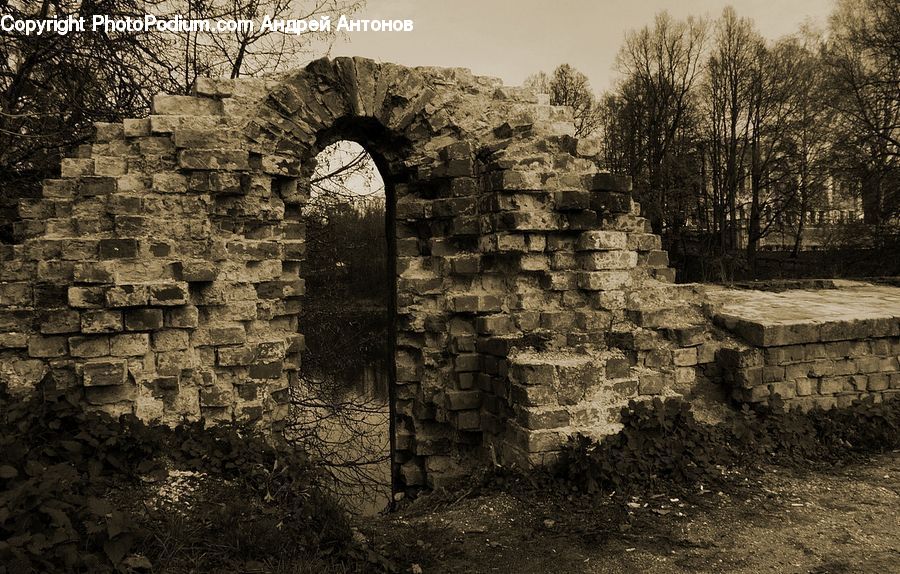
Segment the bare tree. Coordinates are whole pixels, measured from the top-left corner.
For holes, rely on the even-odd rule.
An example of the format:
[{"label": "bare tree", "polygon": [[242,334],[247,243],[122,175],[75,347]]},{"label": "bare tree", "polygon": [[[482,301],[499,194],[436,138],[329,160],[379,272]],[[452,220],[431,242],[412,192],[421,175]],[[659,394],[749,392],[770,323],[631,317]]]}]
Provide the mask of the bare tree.
[{"label": "bare tree", "polygon": [[[183,92],[189,91],[195,79],[200,76],[225,77],[233,78],[277,73],[285,68],[327,53],[335,36],[334,27],[340,14],[351,14],[362,7],[364,0],[167,0],[166,6],[172,13],[208,20],[248,20],[257,24],[252,28],[241,28],[232,33],[186,32],[174,36],[167,57],[169,80]],[[300,33],[278,31],[260,26],[263,16],[275,20],[316,20],[327,16],[331,21],[330,30],[305,30]]]},{"label": "bare tree", "polygon": [[577,137],[587,136],[595,131],[598,125],[597,108],[594,95],[591,90],[589,81],[585,75],[568,64],[562,64],[555,69],[548,84],[551,105],[569,105],[574,111],[575,133]]},{"label": "bare tree", "polygon": [[568,64],[561,64],[549,75],[542,71],[532,74],[525,79],[523,86],[532,90],[538,94],[545,94],[549,96],[551,105],[563,105],[572,107],[576,137],[585,137],[594,133],[599,126],[599,107],[591,90],[590,83],[585,75]]},{"label": "bare tree", "polygon": [[900,7],[892,0],[840,0],[830,22],[830,37],[824,53],[830,80],[829,103],[838,114],[840,127],[836,150],[843,166],[860,181],[865,222],[875,224],[883,223],[900,212],[900,194],[897,190],[900,166]]},{"label": "bare tree", "polygon": [[695,116],[696,101],[695,88],[702,70],[701,57],[706,36],[706,23],[693,18],[678,22],[664,12],[657,15],[653,25],[628,34],[617,58],[617,66],[622,77],[614,93],[605,100],[606,137],[626,144],[630,159],[619,164],[627,165],[628,173],[634,178],[636,191],[656,232],[660,232],[666,227],[678,229],[684,222],[684,207],[688,197],[693,195],[695,185],[683,167],[696,161],[694,151],[696,131]]},{"label": "bare tree", "polygon": [[532,90],[538,94],[550,94],[550,77],[544,71],[540,71],[530,75],[524,81],[523,86]]}]

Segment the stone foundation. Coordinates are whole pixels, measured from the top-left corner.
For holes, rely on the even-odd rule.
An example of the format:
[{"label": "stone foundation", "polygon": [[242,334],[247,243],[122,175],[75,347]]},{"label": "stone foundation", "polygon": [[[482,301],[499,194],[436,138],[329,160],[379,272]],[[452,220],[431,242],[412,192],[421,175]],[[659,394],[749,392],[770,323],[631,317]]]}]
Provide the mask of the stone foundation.
[{"label": "stone foundation", "polygon": [[716,311],[714,317],[717,323],[737,334],[746,345],[722,348],[718,355],[723,381],[730,386],[733,399],[742,403],[766,403],[778,395],[788,408],[798,407],[804,410],[847,406],[857,399],[871,397],[877,402],[900,395],[900,289],[844,282],[842,288],[812,291],[796,290],[783,293],[741,292],[729,294],[732,301]]}]

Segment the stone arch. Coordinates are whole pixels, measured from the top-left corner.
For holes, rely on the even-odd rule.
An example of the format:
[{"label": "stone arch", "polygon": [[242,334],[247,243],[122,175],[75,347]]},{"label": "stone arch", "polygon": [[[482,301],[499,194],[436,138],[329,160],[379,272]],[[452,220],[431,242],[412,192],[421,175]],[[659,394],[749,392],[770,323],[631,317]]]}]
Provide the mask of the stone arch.
[{"label": "stone arch", "polygon": [[22,202],[17,232],[22,243],[0,249],[0,383],[24,393],[41,383],[83,389],[86,407],[172,424],[182,417],[250,421],[277,432],[288,414],[289,389],[301,361],[303,327],[297,319],[303,292],[304,229],[297,216],[309,193],[310,158],[336,138],[356,140],[372,152],[392,190],[396,272],[395,462],[401,488],[436,486],[466,470],[469,458],[483,456],[523,465],[552,463],[566,437],[576,431],[603,434],[615,428],[618,408],[630,398],[658,394],[672,371],[671,358],[645,369],[646,340],[634,335],[660,321],[634,293],[653,293],[673,277],[661,248],[630,196],[629,180],[598,171],[590,143],[574,139],[570,109],[551,106],[531,93],[460,69],[409,68],[358,58],[319,59],[299,71],[274,79],[198,80],[193,96],[157,96],[151,117],[98,125],[96,139],[62,162],[60,178],[44,182],[42,199]]}]

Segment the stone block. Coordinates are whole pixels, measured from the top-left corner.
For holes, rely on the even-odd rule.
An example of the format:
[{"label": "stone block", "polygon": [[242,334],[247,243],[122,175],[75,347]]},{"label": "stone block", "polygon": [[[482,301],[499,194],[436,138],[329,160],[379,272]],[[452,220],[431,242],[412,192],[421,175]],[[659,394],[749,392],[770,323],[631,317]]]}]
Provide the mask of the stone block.
[{"label": "stone block", "polygon": [[137,239],[101,239],[99,242],[99,257],[104,260],[134,258],[138,256],[139,250],[139,243]]},{"label": "stone block", "polygon": [[698,358],[697,349],[693,347],[688,348],[679,348],[673,350],[673,359],[675,366],[683,367],[686,366],[693,366],[698,364]]},{"label": "stone block", "polygon": [[116,285],[108,289],[105,294],[106,306],[112,308],[146,306],[149,300],[149,292],[147,286],[143,285]]},{"label": "stone block", "polygon": [[42,334],[65,334],[78,332],[81,328],[80,314],[77,310],[69,309],[54,309],[43,314],[41,319],[40,330]]},{"label": "stone block", "polygon": [[89,198],[97,196],[107,196],[116,193],[117,189],[117,179],[114,177],[102,176],[83,176],[78,179],[78,183],[75,185],[77,195],[82,198]]},{"label": "stone block", "polygon": [[230,171],[245,171],[250,169],[248,152],[243,150],[214,150],[186,149],[178,152],[178,159],[179,167],[186,169],[213,171],[219,170]]},{"label": "stone block", "polygon": [[479,391],[447,391],[445,394],[445,406],[448,410],[455,411],[473,409],[477,409],[481,407],[482,401],[482,393]]},{"label": "stone block", "polygon": [[280,378],[284,369],[283,361],[273,361],[271,362],[261,362],[250,364],[248,370],[248,376],[252,379],[276,379]]},{"label": "stone block", "polygon": [[67,294],[68,304],[74,308],[101,308],[105,306],[105,289],[101,287],[68,287]]},{"label": "stone block", "polygon": [[668,378],[664,373],[646,372],[640,374],[638,378],[639,382],[638,388],[641,395],[657,395],[662,393],[666,388],[668,384]]},{"label": "stone block", "polygon": [[81,313],[81,331],[87,334],[110,333],[123,330],[123,317],[121,311],[101,310],[88,310]]},{"label": "stone block", "polygon": [[150,118],[143,118],[141,119],[125,119],[123,122],[124,136],[129,138],[149,136],[150,134]]},{"label": "stone block", "polygon": [[256,352],[255,348],[247,346],[240,346],[238,347],[221,347],[217,349],[217,364],[224,366],[244,366],[249,365],[256,360]]},{"label": "stone block", "polygon": [[804,379],[799,379],[795,382],[796,394],[798,396],[809,396],[818,392],[818,380],[811,378],[802,378]]},{"label": "stone block", "polygon": [[481,429],[481,413],[477,410],[469,410],[465,411],[459,411],[455,413],[454,424],[457,429],[461,431],[477,431]]},{"label": "stone block", "polygon": [[35,335],[28,338],[28,353],[29,357],[42,358],[61,357],[67,355],[67,339],[63,336],[47,336]]},{"label": "stone block", "polygon": [[160,329],[163,325],[163,311],[160,309],[135,309],[124,312],[124,321],[125,329],[129,331],[147,331]]},{"label": "stone block", "polygon": [[164,313],[166,327],[177,328],[195,328],[199,326],[199,312],[196,306],[190,305],[168,309]]},{"label": "stone block", "polygon": [[189,348],[190,341],[188,332],[184,330],[174,329],[166,329],[156,331],[152,333],[152,346],[155,351],[168,351],[181,350]]},{"label": "stone block", "polygon": [[127,377],[127,362],[124,360],[113,360],[109,361],[104,361],[90,362],[83,365],[83,383],[85,387],[112,386],[125,384]]},{"label": "stone block", "polygon": [[576,244],[576,249],[580,251],[589,251],[626,250],[627,242],[627,237],[626,233],[618,231],[588,231],[581,233]]},{"label": "stone block", "polygon": [[847,377],[839,377],[826,377],[819,380],[818,390],[819,394],[826,395],[832,395],[843,391],[847,382]]},{"label": "stone block", "polygon": [[94,160],[89,158],[64,158],[60,160],[60,170],[62,178],[77,178],[83,176],[90,176],[94,175]]},{"label": "stone block", "polygon": [[125,175],[127,171],[127,159],[122,157],[100,156],[94,156],[94,173],[98,176],[113,177]]},{"label": "stone block", "polygon": [[580,266],[584,269],[589,271],[629,269],[634,268],[638,262],[637,252],[620,250],[614,251],[601,251],[579,254],[578,259]]},{"label": "stone block", "polygon": [[111,283],[115,281],[115,275],[106,262],[88,261],[89,262],[76,263],[73,269],[73,277],[75,282],[93,284]]},{"label": "stone block", "polygon": [[603,291],[622,290],[632,285],[633,278],[630,273],[623,271],[583,271],[577,273],[577,283],[580,288],[587,291]]},{"label": "stone block", "polygon": [[28,347],[29,336],[24,333],[0,333],[0,349],[23,349]]},{"label": "stone block", "polygon": [[675,382],[680,385],[693,384],[697,378],[697,370],[693,367],[675,367]]},{"label": "stone block", "polygon": [[109,337],[105,336],[76,336],[68,339],[71,356],[81,358],[90,358],[108,356],[110,352]]},{"label": "stone block", "polygon": [[109,342],[109,354],[116,357],[142,356],[150,350],[150,336],[146,333],[129,333],[110,337]]},{"label": "stone block", "polygon": [[612,192],[626,194],[630,192],[632,188],[632,182],[630,177],[626,176],[608,173],[598,173],[591,176],[590,186],[591,190]]},{"label": "stone block", "polygon": [[176,283],[154,284],[149,286],[149,304],[159,306],[176,306],[188,304],[189,294],[188,285],[184,282]]},{"label": "stone block", "polygon": [[153,114],[160,115],[189,116],[210,116],[221,115],[222,111],[222,104],[219,100],[208,98],[189,96],[159,94],[153,97],[152,108]]}]

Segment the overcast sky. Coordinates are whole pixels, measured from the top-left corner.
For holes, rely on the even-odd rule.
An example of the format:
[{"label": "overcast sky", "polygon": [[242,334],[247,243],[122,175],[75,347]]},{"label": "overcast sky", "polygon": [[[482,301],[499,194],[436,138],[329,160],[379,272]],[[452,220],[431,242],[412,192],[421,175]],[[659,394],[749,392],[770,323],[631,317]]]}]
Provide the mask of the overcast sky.
[{"label": "overcast sky", "polygon": [[406,33],[355,32],[346,40],[339,40],[332,51],[332,55],[357,55],[414,66],[427,65],[471,68],[476,74],[501,77],[508,85],[519,85],[527,75],[539,70],[550,72],[560,63],[568,62],[586,74],[597,93],[611,86],[615,56],[626,32],[651,23],[655,14],[663,10],[678,18],[690,15],[719,16],[726,5],[733,5],[740,16],[751,17],[765,36],[773,39],[792,32],[807,19],[824,27],[835,0],[639,0],[368,0],[366,6],[356,17],[376,19],[414,19],[415,31]]}]

